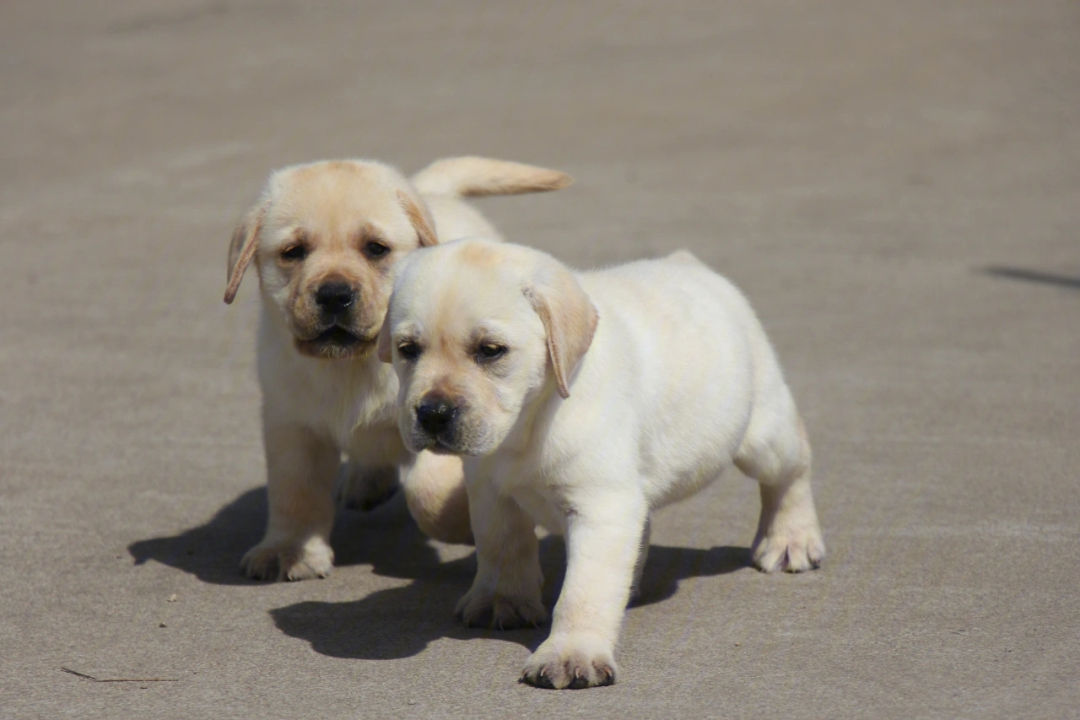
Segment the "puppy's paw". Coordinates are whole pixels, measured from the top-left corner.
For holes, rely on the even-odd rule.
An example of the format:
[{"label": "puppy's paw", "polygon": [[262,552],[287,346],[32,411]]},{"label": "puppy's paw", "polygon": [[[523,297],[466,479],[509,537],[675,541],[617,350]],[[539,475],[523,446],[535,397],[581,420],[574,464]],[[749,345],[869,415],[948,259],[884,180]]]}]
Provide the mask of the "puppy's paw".
[{"label": "puppy's paw", "polygon": [[334,500],[338,506],[365,512],[373,509],[389,501],[396,493],[399,486],[397,467],[392,466],[376,467],[362,467],[346,461],[342,465],[334,486]]},{"label": "puppy's paw", "polygon": [[820,529],[815,527],[783,532],[775,530],[756,540],[752,549],[752,557],[754,565],[764,572],[769,573],[781,570],[794,573],[802,572],[820,567],[825,555],[825,548]]},{"label": "puppy's paw", "polygon": [[241,562],[241,569],[243,573],[252,578],[261,580],[272,579],[292,581],[327,577],[332,570],[334,555],[329,545],[319,537],[312,537],[304,543],[272,542],[264,541],[247,552]]},{"label": "puppy's paw", "polygon": [[481,627],[500,630],[508,630],[526,627],[538,627],[547,621],[547,612],[542,603],[538,594],[534,597],[520,598],[484,591],[471,590],[458,601],[455,616],[469,627]]},{"label": "puppy's paw", "polygon": [[617,671],[611,644],[600,639],[588,636],[565,636],[560,638],[550,637],[528,659],[519,682],[546,689],[578,689],[614,684]]}]

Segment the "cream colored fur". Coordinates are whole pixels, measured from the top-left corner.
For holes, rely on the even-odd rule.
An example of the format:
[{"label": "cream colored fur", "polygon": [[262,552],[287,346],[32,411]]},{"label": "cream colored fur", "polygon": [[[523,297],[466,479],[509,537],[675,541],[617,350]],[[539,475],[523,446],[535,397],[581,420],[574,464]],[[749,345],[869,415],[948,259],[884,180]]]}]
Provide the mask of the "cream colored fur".
[{"label": "cream colored fur", "polygon": [[[398,382],[393,372],[373,355],[398,262],[419,246],[479,233],[498,234],[476,209],[459,200],[464,195],[506,194],[559,189],[572,181],[563,173],[514,163],[473,157],[443,159],[417,174],[411,182],[389,165],[363,160],[327,161],[285,168],[272,174],[259,200],[239,224],[230,245],[226,302],[232,302],[249,261],[255,264],[259,277],[262,308],[258,338],[258,372],[263,395],[262,416],[268,477],[269,516],[265,538],[244,556],[241,567],[249,576],[295,580],[328,575],[334,562],[329,537],[334,515],[334,500],[362,508],[378,502],[398,485],[399,469],[409,509],[425,533],[450,542],[467,542],[471,537],[460,459],[406,451],[396,427],[394,405]],[[355,293],[340,315],[329,321],[318,294],[330,282]]]},{"label": "cream colored fur", "polygon": [[[653,510],[696,493],[732,464],[760,483],[762,508],[751,557],[760,570],[800,572],[819,566],[825,553],[810,486],[810,446],[779,365],[762,327],[741,292],[687,252],[590,273],[573,273],[548,255],[527,248],[481,240],[465,240],[415,252],[399,273],[378,348],[381,358],[392,359],[400,380],[399,425],[408,448],[463,455],[479,572],[456,610],[466,624],[505,627],[537,624],[545,620],[535,525],[566,535],[568,566],[548,639],[528,659],[521,679],[536,685],[558,688],[611,684],[616,676],[615,651],[625,608],[639,580],[648,544],[648,517]],[[446,424],[434,424],[437,407]]]}]

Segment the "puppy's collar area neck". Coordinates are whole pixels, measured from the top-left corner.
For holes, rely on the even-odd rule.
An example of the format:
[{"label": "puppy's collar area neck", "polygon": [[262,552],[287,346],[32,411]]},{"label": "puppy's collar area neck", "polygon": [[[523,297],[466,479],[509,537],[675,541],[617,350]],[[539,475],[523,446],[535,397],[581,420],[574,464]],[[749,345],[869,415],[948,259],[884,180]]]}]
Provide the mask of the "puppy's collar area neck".
[{"label": "puppy's collar area neck", "polygon": [[527,394],[523,400],[522,409],[517,419],[495,451],[504,451],[520,454],[525,452],[533,445],[532,440],[537,424],[545,412],[552,412],[558,409],[558,405],[552,408],[551,403],[561,403],[565,401],[558,392],[557,383],[552,375],[548,375],[541,386]]}]

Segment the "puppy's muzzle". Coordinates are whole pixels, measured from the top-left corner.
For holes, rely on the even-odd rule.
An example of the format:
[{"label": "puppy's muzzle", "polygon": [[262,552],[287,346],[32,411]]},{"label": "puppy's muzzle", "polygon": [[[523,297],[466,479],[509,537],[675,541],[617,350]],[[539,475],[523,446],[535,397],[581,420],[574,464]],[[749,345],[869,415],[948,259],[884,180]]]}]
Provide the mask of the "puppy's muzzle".
[{"label": "puppy's muzzle", "polygon": [[336,318],[346,314],[355,305],[357,298],[357,293],[348,283],[337,281],[322,283],[315,292],[315,300],[323,317]]},{"label": "puppy's muzzle", "polygon": [[421,428],[433,437],[438,437],[450,429],[458,413],[458,408],[446,398],[436,395],[428,395],[418,404],[415,410],[417,421]]},{"label": "puppy's muzzle", "polygon": [[374,350],[374,333],[363,327],[361,295],[359,288],[339,278],[325,280],[306,293],[299,304],[298,322],[294,331],[297,347],[303,354],[326,359],[341,359],[355,356]]}]

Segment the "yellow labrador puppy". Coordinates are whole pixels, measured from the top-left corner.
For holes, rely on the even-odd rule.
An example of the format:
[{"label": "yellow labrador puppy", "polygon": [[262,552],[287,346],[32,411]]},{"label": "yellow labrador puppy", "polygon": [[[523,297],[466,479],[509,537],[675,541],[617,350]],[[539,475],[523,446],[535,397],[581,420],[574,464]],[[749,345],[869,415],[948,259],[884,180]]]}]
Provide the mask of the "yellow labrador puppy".
[{"label": "yellow labrador puppy", "polygon": [[409,450],[463,455],[479,572],[456,611],[466,624],[507,628],[544,622],[535,524],[566,536],[568,567],[548,638],[527,661],[522,680],[541,687],[577,688],[614,683],[617,670],[614,655],[623,613],[638,581],[648,545],[648,513],[699,491],[732,463],[760,483],[762,510],[751,557],[760,570],[798,572],[818,567],[825,553],[810,486],[810,447],[794,403],[764,331],[741,292],[686,252],[591,273],[574,273],[543,252],[471,238],[414,253],[399,274],[379,341],[379,357],[393,364],[400,381],[398,425]]},{"label": "yellow labrador puppy", "polygon": [[397,487],[400,466],[408,507],[425,533],[450,542],[469,541],[470,531],[460,460],[421,452],[417,457],[406,451],[396,427],[394,403],[398,388],[395,374],[379,362],[374,353],[392,285],[392,276],[401,259],[417,248],[476,233],[496,233],[490,224],[460,197],[556,190],[570,184],[570,177],[557,171],[476,157],[439,160],[409,180],[392,167],[373,161],[330,161],[287,167],[272,174],[260,198],[236,228],[229,250],[226,303],[232,303],[248,265],[254,261],[259,276],[262,304],[258,343],[258,369],[263,398],[262,415],[268,479],[269,517],[265,538],[244,556],[241,568],[252,577],[296,580],[328,575],[334,558],[328,542],[334,515],[334,480],[338,476],[337,499],[347,505],[365,507],[376,503]]}]

